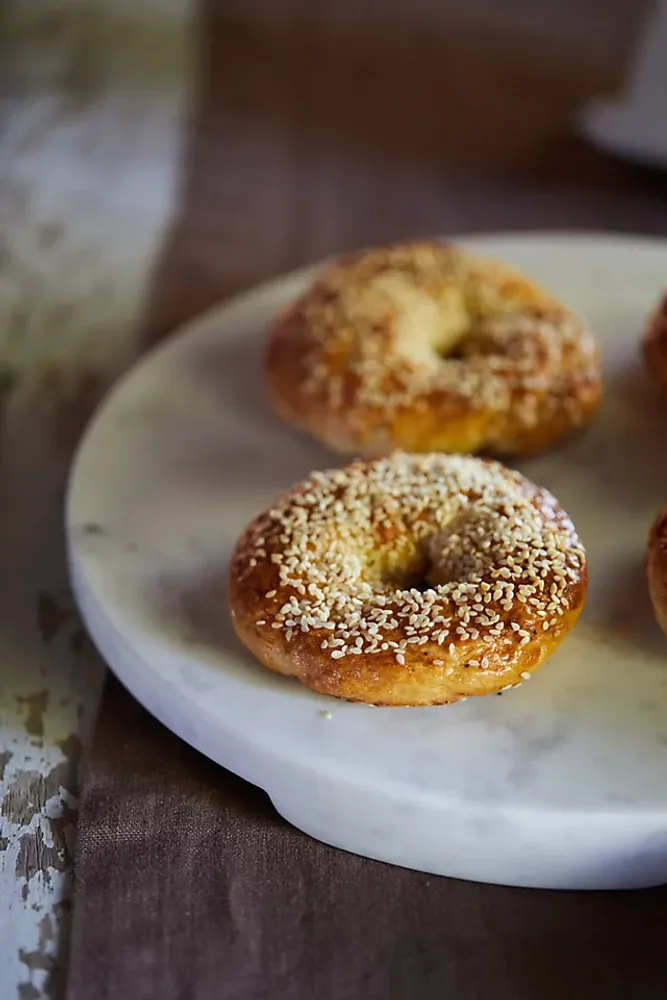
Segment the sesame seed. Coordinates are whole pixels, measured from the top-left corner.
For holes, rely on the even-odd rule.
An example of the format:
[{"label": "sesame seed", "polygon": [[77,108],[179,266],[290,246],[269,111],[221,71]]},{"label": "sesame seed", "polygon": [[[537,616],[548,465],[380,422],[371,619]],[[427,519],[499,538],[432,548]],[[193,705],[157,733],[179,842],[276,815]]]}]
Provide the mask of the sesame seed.
[{"label": "sesame seed", "polygon": [[527,671],[523,671],[520,675],[522,679],[527,681],[530,680],[532,675]]}]

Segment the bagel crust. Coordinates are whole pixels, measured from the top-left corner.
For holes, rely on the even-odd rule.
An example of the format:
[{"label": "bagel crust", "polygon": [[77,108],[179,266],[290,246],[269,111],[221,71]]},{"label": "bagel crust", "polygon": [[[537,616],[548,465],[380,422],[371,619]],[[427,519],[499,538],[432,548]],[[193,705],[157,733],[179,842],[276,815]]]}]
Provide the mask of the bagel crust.
[{"label": "bagel crust", "polygon": [[644,331],[643,342],[643,350],[645,363],[650,374],[663,388],[667,389],[667,293],[649,317]]},{"label": "bagel crust", "polygon": [[503,265],[439,242],[420,242],[364,251],[328,266],[303,295],[275,320],[269,332],[264,373],[275,409],[286,420],[341,452],[373,458],[395,450],[514,454],[538,452],[569,431],[586,423],[597,407],[601,393],[600,355],[590,332],[571,312],[527,279]]},{"label": "bagel crust", "polygon": [[646,569],[650,595],[656,619],[663,631],[667,634],[667,503],[659,512],[651,528],[648,544],[646,559]]},{"label": "bagel crust", "polygon": [[230,611],[239,638],[269,670],[295,677],[317,692],[376,705],[435,705],[500,691],[525,681],[569,633],[583,608],[587,582],[586,556],[572,522],[549,493],[495,462],[467,456],[394,454],[390,458],[354,463],[342,469],[312,474],[309,479],[291,489],[244,530],[232,558],[229,577]]}]

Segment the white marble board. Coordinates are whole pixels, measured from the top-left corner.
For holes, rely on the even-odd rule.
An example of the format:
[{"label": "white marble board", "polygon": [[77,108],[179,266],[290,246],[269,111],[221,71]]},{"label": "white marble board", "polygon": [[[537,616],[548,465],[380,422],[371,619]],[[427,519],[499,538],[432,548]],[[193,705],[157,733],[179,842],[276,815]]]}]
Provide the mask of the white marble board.
[{"label": "white marble board", "polygon": [[631,888],[667,882],[667,641],[652,620],[642,567],[647,530],[658,506],[667,499],[667,466],[664,462],[667,408],[641,367],[638,345],[643,320],[667,281],[667,242],[653,239],[567,234],[478,237],[464,242],[524,269],[586,315],[604,346],[606,395],[602,410],[588,431],[521,468],[556,494],[573,517],[589,553],[591,576],[588,604],[578,627],[530,683],[503,695],[426,709],[370,708],[321,696],[261,668],[233,637],[226,609],[225,578],[230,551],[242,526],[283,488],[313,469],[338,464],[338,459],[286,427],[269,411],[258,370],[265,322],[304,285],[308,275],[290,275],[211,312],[149,356],[117,385],[88,430],[72,474],[68,504],[69,552],[75,593],[89,630],[113,670],[132,693],[166,725],[209,757],[265,789],[284,818],[318,839],[365,856],[444,875],[489,882],[552,888]]}]

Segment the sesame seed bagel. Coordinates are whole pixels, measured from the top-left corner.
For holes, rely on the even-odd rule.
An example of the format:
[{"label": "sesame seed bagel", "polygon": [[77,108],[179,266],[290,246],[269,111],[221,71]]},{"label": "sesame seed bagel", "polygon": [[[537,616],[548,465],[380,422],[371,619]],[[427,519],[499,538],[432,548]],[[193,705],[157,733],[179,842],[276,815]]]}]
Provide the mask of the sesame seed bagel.
[{"label": "sesame seed bagel", "polygon": [[375,458],[395,450],[515,454],[539,451],[573,428],[583,425],[597,408],[601,393],[600,357],[590,331],[572,313],[530,281],[501,264],[438,242],[419,242],[366,251],[328,266],[308,290],[271,325],[264,372],[275,408],[283,418],[341,452]]},{"label": "sesame seed bagel", "polygon": [[656,619],[663,631],[667,634],[667,504],[659,512],[650,530],[646,558],[646,569],[650,595]]},{"label": "sesame seed bagel", "polygon": [[646,366],[651,375],[665,388],[667,388],[667,293],[649,317],[645,327],[643,339],[643,350]]},{"label": "sesame seed bagel", "polygon": [[467,456],[393,454],[390,458],[354,463],[345,468],[317,473],[290,490],[246,528],[236,547],[230,566],[230,610],[238,636],[268,669],[297,678],[317,692],[376,705],[435,705],[499,691],[527,679],[571,630],[582,609],[587,583],[586,556],[571,521],[548,492],[499,464]]}]

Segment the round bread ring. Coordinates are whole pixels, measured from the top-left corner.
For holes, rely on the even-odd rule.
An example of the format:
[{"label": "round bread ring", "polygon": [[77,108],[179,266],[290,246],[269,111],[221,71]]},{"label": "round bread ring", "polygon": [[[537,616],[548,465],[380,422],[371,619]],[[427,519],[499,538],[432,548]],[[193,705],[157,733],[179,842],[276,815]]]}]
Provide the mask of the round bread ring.
[{"label": "round bread ring", "polygon": [[659,512],[650,530],[646,558],[646,569],[649,591],[656,619],[663,631],[667,634],[667,503]]},{"label": "round bread ring", "polygon": [[506,266],[438,242],[417,242],[363,252],[329,265],[307,291],[275,320],[270,330],[264,372],[275,409],[286,420],[343,453],[375,458],[397,449],[415,452],[484,452],[497,455],[537,452],[588,420],[597,407],[601,393],[600,356],[589,329],[547,293]]},{"label": "round bread ring", "polygon": [[495,462],[467,456],[394,454],[390,458],[354,463],[345,468],[315,474],[289,491],[245,529],[233,554],[229,577],[230,611],[238,637],[269,670],[295,677],[316,692],[376,705],[436,705],[503,690],[524,680],[551,654],[574,625],[583,607],[587,583],[587,557],[569,518],[549,493]]},{"label": "round bread ring", "polygon": [[667,389],[667,293],[648,318],[644,331],[643,342],[643,350],[646,366],[651,376],[657,380],[662,387]]}]

